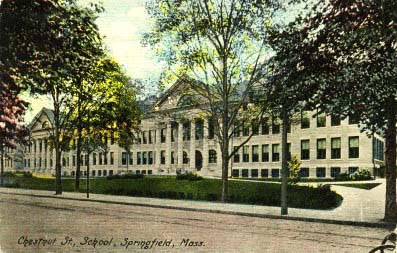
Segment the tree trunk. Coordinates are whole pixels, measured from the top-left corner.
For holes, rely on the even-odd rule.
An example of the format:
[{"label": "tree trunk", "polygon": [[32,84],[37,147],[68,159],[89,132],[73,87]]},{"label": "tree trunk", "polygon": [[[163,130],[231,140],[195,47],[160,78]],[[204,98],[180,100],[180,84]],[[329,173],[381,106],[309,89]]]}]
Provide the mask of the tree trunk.
[{"label": "tree trunk", "polygon": [[80,187],[80,179],[81,165],[80,167],[81,159],[81,149],[82,129],[82,125],[81,106],[81,101],[80,94],[79,92],[77,111],[77,131],[78,133],[77,142],[76,157],[77,155],[76,162],[77,162],[76,166],[75,185],[75,191],[78,192]]},{"label": "tree trunk", "polygon": [[[223,202],[227,202],[228,192],[228,173],[229,153],[229,139],[228,130],[225,123],[223,123],[222,130],[223,145],[221,145],[221,154],[222,162],[221,160],[222,166],[222,186],[221,201]],[[225,119],[224,122],[226,122]]]},{"label": "tree trunk", "polygon": [[55,146],[56,158],[56,189],[55,194],[57,195],[61,195],[62,193],[62,189],[61,172],[61,153],[60,149],[59,138]]},{"label": "tree trunk", "polygon": [[87,152],[87,159],[86,161],[87,165],[86,163],[87,169],[87,181],[86,185],[87,189],[86,190],[86,194],[87,198],[89,198],[90,186],[90,165],[89,167],[90,161],[89,163],[90,152]]},{"label": "tree trunk", "polygon": [[77,144],[76,151],[76,166],[75,185],[75,191],[78,192],[79,192],[80,187],[80,183],[81,163],[81,148],[82,130],[80,124],[79,125],[77,130],[78,132]]},{"label": "tree trunk", "polygon": [[385,213],[384,221],[397,221],[397,216],[396,193],[396,125],[397,121],[396,116],[396,101],[394,96],[389,98],[388,105],[388,121],[386,133],[386,190]]},{"label": "tree trunk", "polygon": [[287,160],[288,158],[288,152],[287,137],[288,115],[283,105],[282,112],[282,162],[281,167],[282,165],[281,174],[282,179],[281,186],[281,215],[287,215],[288,213],[287,193],[288,189],[288,176],[289,172]]},{"label": "tree trunk", "polygon": [[1,154],[1,156],[0,160],[1,158],[0,164],[1,168],[0,177],[1,178],[0,181],[0,185],[3,186],[4,184],[4,149],[2,146],[0,150]]}]

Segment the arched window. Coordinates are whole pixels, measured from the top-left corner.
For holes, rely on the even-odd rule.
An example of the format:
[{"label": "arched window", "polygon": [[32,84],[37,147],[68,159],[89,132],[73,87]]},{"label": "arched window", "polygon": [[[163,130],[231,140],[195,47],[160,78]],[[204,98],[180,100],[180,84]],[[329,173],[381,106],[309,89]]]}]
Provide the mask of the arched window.
[{"label": "arched window", "polygon": [[210,151],[209,149],[209,163],[217,163],[217,155],[216,151],[211,149]]}]

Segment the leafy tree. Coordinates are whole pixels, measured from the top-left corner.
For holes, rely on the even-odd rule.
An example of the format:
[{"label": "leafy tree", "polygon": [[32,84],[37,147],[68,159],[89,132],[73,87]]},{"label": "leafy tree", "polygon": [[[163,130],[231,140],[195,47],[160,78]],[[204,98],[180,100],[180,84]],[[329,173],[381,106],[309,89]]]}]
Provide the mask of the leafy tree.
[{"label": "leafy tree", "polygon": [[[239,114],[247,104],[256,84],[266,74],[266,34],[273,16],[278,6],[277,1],[231,0],[183,0],[179,1],[165,0],[150,0],[147,5],[147,9],[154,22],[153,32],[146,34],[145,41],[154,47],[161,58],[168,62],[170,76],[184,81],[207,107],[203,109],[213,121],[216,136],[221,150],[222,172],[222,201],[226,201],[228,189],[228,175],[229,161],[234,153],[229,151],[234,128],[238,120]],[[259,119],[264,110],[256,110],[260,111],[255,118]],[[245,140],[240,147],[249,140]]]},{"label": "leafy tree", "polygon": [[17,143],[22,143],[26,142],[26,138],[29,134],[23,122],[23,115],[28,105],[28,104],[20,98],[18,94],[20,89],[16,83],[7,75],[0,74],[0,150],[1,158],[0,156],[1,167],[0,182],[3,186],[4,162],[4,156],[6,148],[16,148]]},{"label": "leafy tree", "polygon": [[299,182],[300,178],[300,168],[301,162],[297,156],[298,155],[294,155],[288,162],[289,176],[289,180],[290,184],[295,184]]},{"label": "leafy tree", "polygon": [[281,51],[294,56],[286,60],[290,66],[289,70],[302,84],[302,93],[311,90],[316,90],[315,96],[308,100],[310,105],[319,107],[320,112],[339,114],[342,118],[351,116],[359,119],[363,130],[384,134],[386,141],[386,195],[385,220],[397,220],[396,191],[396,123],[397,119],[396,106],[397,85],[396,78],[396,51],[397,35],[396,31],[397,15],[395,11],[397,2],[389,0],[355,0],[349,1],[331,0],[325,2],[319,1],[310,8],[308,13],[304,14],[291,23],[288,28],[279,34],[276,39],[289,41]]},{"label": "leafy tree", "polygon": [[0,7],[0,69],[9,75],[15,76],[18,83],[27,88],[33,93],[50,94],[54,108],[54,122],[52,136],[52,141],[56,154],[56,194],[62,194],[61,171],[62,136],[68,136],[63,130],[70,115],[63,113],[65,107],[72,99],[71,92],[74,85],[79,85],[89,70],[94,58],[103,53],[102,39],[98,31],[95,21],[102,8],[98,5],[83,7],[77,4],[76,0],[56,0],[52,1],[40,0],[27,1],[23,0],[3,0]]}]

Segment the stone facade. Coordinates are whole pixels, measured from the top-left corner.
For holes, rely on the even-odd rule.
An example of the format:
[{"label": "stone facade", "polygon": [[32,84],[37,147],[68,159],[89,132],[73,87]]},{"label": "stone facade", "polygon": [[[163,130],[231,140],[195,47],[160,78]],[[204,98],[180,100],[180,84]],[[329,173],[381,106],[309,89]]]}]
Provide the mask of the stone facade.
[{"label": "stone facade", "polygon": [[[163,175],[175,175],[177,171],[192,171],[204,176],[213,177],[221,177],[221,163],[220,150],[208,120],[202,117],[202,111],[183,104],[184,97],[183,90],[176,84],[155,103],[152,110],[145,114],[141,124],[141,138],[132,146],[132,154],[129,158],[126,152],[115,143],[110,135],[106,138],[109,148],[107,153],[94,153],[90,158],[90,176],[105,176],[127,171],[135,173]],[[378,168],[384,165],[383,141],[381,137],[362,133],[354,119],[339,120],[335,117],[321,115],[313,118],[314,112],[304,112],[291,126],[288,135],[290,155],[295,155],[302,161],[301,168],[301,176],[313,178],[328,178],[333,177],[338,173],[353,172],[359,168],[369,169],[373,173],[374,168]],[[261,125],[248,125],[237,130],[231,142],[230,152],[244,140],[254,131],[253,135],[249,142],[243,146],[231,160],[229,165],[231,174],[236,177],[279,177],[281,165],[281,123],[274,119],[269,119]],[[55,154],[48,146],[48,129],[51,125],[51,110],[43,109],[36,117],[30,126],[33,140],[32,145],[28,147],[24,147],[23,164],[24,169],[36,173],[55,174]],[[62,154],[62,173],[66,176],[74,176],[76,165],[75,150]],[[85,168],[85,159],[82,159],[82,176],[86,175]],[[14,166],[7,164],[9,170]]]}]

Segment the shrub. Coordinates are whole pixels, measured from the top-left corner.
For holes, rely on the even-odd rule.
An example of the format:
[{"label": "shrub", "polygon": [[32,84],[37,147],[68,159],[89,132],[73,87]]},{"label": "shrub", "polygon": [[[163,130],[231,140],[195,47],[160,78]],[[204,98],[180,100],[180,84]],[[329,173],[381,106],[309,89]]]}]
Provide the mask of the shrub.
[{"label": "shrub", "polygon": [[351,180],[351,179],[348,173],[341,173],[337,175],[336,174],[335,181],[347,181]]},{"label": "shrub", "polygon": [[176,179],[179,180],[198,181],[204,179],[200,176],[194,173],[190,172],[185,173],[177,172],[177,173]]},{"label": "shrub", "polygon": [[355,172],[351,174],[350,173],[350,178],[353,180],[368,180],[372,179],[371,175],[369,171],[370,170],[359,168],[361,169],[359,169]]},{"label": "shrub", "polygon": [[140,179],[144,178],[144,175],[142,174],[138,174],[128,173],[126,174],[120,175],[118,174],[110,176],[107,176],[108,181],[109,180],[116,179]]},{"label": "shrub", "polygon": [[5,177],[12,177],[16,175],[12,172],[6,171],[8,172],[4,172],[3,175]]},{"label": "shrub", "polygon": [[301,179],[300,172],[300,168],[301,162],[298,158],[297,155],[295,155],[288,161],[289,173],[289,182],[290,184],[294,184],[298,183]]}]

